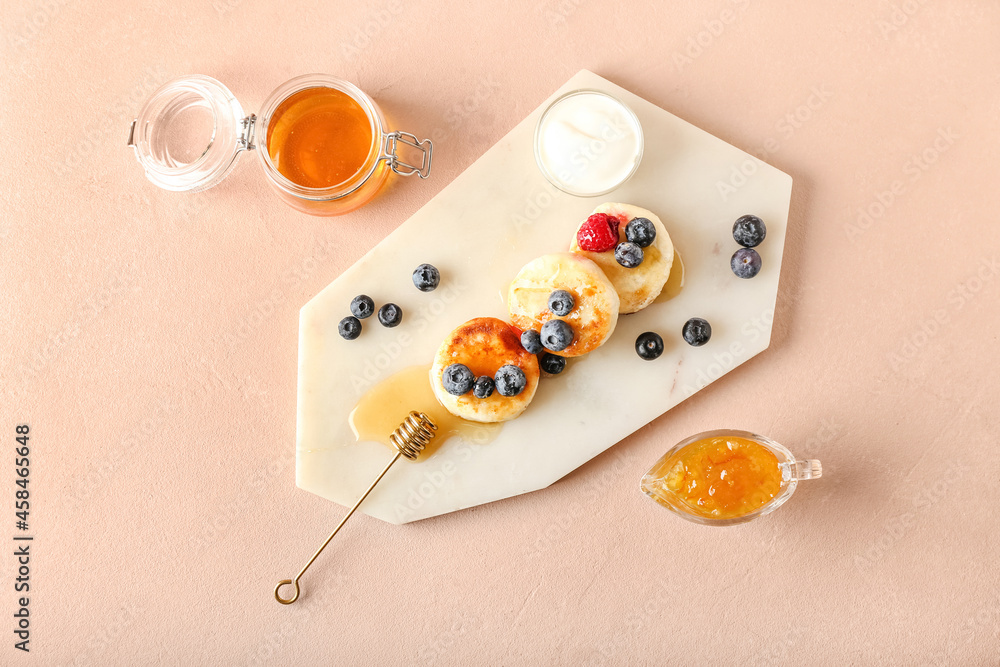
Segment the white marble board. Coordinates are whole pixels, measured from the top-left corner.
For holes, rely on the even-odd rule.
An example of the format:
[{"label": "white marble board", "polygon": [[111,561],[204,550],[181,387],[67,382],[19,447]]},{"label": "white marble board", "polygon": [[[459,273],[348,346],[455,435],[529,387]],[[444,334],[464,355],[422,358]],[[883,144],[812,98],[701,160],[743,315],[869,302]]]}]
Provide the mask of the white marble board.
[{"label": "white marble board", "polygon": [[[505,425],[494,441],[482,446],[454,437],[424,461],[399,461],[358,510],[397,525],[545,488],[769,346],[792,184],[791,177],[587,70],[579,72],[441,192],[302,308],[300,319],[296,485],[345,506],[351,506],[393,454],[383,443],[356,442],[347,417],[367,388],[408,367],[427,364],[447,332],[472,317],[493,316],[506,320],[505,289],[522,265],[542,254],[567,250],[578,223],[603,201],[630,203],[654,211],[664,223],[686,266],[685,286],[678,297],[621,318],[612,339],[597,351],[571,362],[562,376],[544,379],[526,413]],[[533,133],[540,113],[557,96],[580,87],[606,91],[624,101],[637,115],[644,131],[645,153],[635,175],[611,194],[580,199],[560,192],[546,182],[533,161]],[[760,250],[763,271],[752,280],[740,280],[730,271],[729,258],[737,247],[730,233],[733,220],[750,212],[766,221],[768,235]],[[392,300],[404,309],[404,323],[393,329],[383,328],[371,317],[359,339],[343,341],[336,329],[352,298],[365,292],[379,305]],[[682,324],[692,316],[705,317],[713,326],[712,340],[702,348],[689,347],[680,336]],[[633,349],[636,336],[649,329],[662,333],[666,352],[655,362],[641,361]],[[439,267],[444,279],[436,291],[422,294],[413,287],[410,274],[423,261]]]}]

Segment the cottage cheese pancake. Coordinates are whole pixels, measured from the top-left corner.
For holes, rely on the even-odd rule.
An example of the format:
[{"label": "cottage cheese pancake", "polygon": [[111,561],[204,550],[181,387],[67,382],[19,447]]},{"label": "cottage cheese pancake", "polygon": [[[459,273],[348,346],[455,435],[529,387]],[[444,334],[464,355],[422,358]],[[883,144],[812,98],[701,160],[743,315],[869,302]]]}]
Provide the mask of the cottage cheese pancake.
[{"label": "cottage cheese pancake", "polygon": [[[523,267],[510,285],[508,293],[508,307],[512,323],[522,331],[532,329],[540,332],[544,340],[544,325],[551,320],[559,319],[565,321],[573,331],[572,343],[564,349],[552,351],[563,357],[576,357],[596,349],[610,337],[616,326],[619,309],[619,295],[604,273],[594,262],[580,254],[564,252],[545,255],[534,260]],[[550,298],[555,290],[564,290],[572,296],[573,306],[566,315],[556,315],[549,307]]]},{"label": "cottage cheese pancake", "polygon": [[[449,334],[439,347],[429,374],[435,397],[451,414],[470,421],[489,423],[507,421],[520,415],[531,401],[537,388],[540,374],[537,358],[522,348],[517,332],[507,323],[495,318],[475,318],[461,325]],[[524,386],[516,395],[506,396],[495,390],[487,398],[478,398],[471,389],[460,395],[455,395],[446,389],[444,380],[445,370],[457,364],[465,365],[475,378],[485,377],[493,379],[502,367],[511,366],[519,368],[524,377]]]},{"label": "cottage cheese pancake", "polygon": [[[588,258],[599,265],[614,286],[620,298],[620,312],[624,314],[636,312],[651,304],[660,293],[669,276],[674,256],[673,244],[666,229],[658,217],[648,210],[627,204],[605,203],[595,209],[593,214],[604,213],[619,220],[618,231],[620,241],[626,241],[626,226],[632,219],[644,218],[650,221],[655,229],[655,239],[649,246],[642,249],[643,257],[641,263],[633,268],[627,268],[617,261],[614,250],[599,252],[580,249],[578,234],[574,234],[570,247],[571,251]],[[586,220],[579,227],[586,225]]]}]

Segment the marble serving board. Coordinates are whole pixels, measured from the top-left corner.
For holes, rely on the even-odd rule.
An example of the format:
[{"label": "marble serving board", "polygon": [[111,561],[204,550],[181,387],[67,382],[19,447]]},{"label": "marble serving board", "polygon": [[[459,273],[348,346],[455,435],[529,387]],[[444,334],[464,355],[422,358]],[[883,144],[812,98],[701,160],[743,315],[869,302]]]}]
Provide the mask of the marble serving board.
[{"label": "marble serving board", "polygon": [[[522,265],[542,254],[567,250],[578,223],[603,201],[630,203],[651,210],[661,218],[683,260],[686,284],[676,298],[621,317],[610,341],[588,356],[571,361],[562,376],[544,379],[525,414],[505,424],[488,445],[452,438],[424,461],[399,460],[358,510],[397,525],[545,488],[769,346],[791,191],[791,177],[589,71],[580,71],[413,216],[304,306],[300,318],[296,485],[345,506],[351,506],[394,454],[381,442],[357,442],[348,421],[352,409],[371,387],[410,367],[429,364],[442,339],[458,325],[473,317],[492,316],[507,320],[506,289]],[[621,98],[638,116],[644,132],[644,155],[635,175],[611,194],[582,199],[558,191],[545,181],[533,159],[533,132],[541,112],[557,96],[580,87],[601,90]],[[734,219],[750,212],[766,221],[768,234],[760,248],[764,269],[752,280],[734,277],[728,263],[737,246],[730,233]],[[344,341],[336,329],[353,296],[368,293],[378,304],[397,302],[405,312],[402,324],[389,330],[369,318],[359,339]],[[686,345],[680,334],[683,323],[694,316],[706,318],[714,328],[711,341],[700,349]],[[665,343],[664,355],[652,362],[640,360],[633,349],[637,335],[649,329],[661,333]],[[413,268],[426,261],[440,268],[443,278],[438,290],[421,294],[410,281]]]}]

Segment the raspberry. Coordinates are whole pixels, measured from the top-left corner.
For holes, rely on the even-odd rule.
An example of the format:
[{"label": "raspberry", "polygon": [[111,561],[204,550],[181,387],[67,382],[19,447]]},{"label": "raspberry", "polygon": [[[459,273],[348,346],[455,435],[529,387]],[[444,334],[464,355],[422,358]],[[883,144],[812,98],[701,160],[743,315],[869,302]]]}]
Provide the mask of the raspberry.
[{"label": "raspberry", "polygon": [[580,248],[586,251],[602,252],[614,249],[619,241],[618,229],[620,222],[618,218],[602,213],[597,213],[590,216],[577,232],[577,241]]}]

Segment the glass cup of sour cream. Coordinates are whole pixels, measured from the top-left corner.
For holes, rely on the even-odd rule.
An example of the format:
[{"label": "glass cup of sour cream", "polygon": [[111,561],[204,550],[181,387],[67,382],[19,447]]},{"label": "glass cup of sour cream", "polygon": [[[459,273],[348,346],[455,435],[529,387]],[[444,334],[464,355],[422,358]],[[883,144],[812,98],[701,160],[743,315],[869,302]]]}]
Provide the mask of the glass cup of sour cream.
[{"label": "glass cup of sour cream", "polygon": [[569,92],[556,99],[544,110],[536,127],[534,142],[534,153],[537,165],[547,180],[555,187],[569,194],[582,197],[604,195],[618,187],[632,176],[638,167],[643,153],[643,133],[638,118],[623,102],[609,94],[597,90],[582,89]]}]

